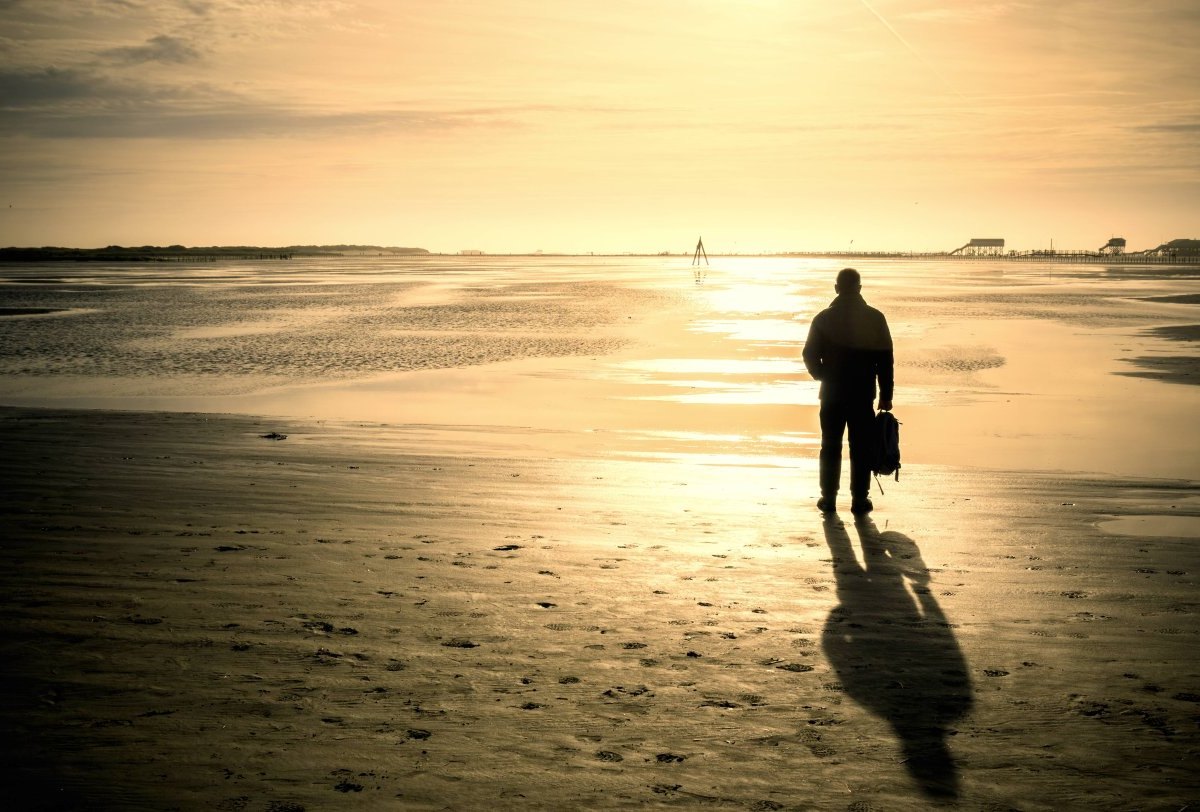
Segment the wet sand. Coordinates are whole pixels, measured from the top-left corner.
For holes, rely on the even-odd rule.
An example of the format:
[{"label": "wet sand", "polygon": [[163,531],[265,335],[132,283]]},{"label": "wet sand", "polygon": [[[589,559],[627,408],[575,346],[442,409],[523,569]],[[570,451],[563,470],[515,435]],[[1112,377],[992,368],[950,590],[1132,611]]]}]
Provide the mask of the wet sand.
[{"label": "wet sand", "polygon": [[1193,481],[972,470],[912,464],[887,489],[871,522],[823,518],[813,507],[813,460],[710,463],[675,454],[521,453],[554,438],[532,430],[503,450],[491,432],[441,426],[393,427],[180,414],[1,410],[4,538],[0,576],[7,628],[2,645],[5,793],[24,809],[558,809],[681,808],[864,810],[929,809],[1182,809],[1200,803],[1200,658],[1197,654],[1200,496]]},{"label": "wet sand", "polygon": [[796,358],[807,318],[828,301],[829,268],[750,260],[705,272],[649,264],[546,263],[518,274],[501,261],[480,269],[446,261],[400,271],[390,262],[291,272],[215,267],[172,286],[119,269],[93,279],[0,286],[10,307],[63,310],[0,320],[0,483],[4,797],[21,809],[194,810],[719,808],[756,810],[1091,809],[1178,810],[1200,806],[1200,599],[1200,487],[1194,279],[1153,269],[1025,269],[877,264],[866,269],[870,301],[887,311],[897,340],[902,481],[884,481],[871,522],[816,512],[816,390]]}]

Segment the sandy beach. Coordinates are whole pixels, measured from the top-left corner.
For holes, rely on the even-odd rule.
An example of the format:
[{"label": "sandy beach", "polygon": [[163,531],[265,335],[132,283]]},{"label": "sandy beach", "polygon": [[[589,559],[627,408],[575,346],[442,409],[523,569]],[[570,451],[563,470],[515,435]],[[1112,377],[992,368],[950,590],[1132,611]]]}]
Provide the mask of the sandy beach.
[{"label": "sandy beach", "polygon": [[[151,376],[85,396],[67,370],[49,376],[6,369],[0,436],[3,638],[0,642],[5,794],[19,809],[182,810],[466,809],[1031,810],[1094,809],[1181,810],[1200,806],[1199,489],[1195,433],[1182,419],[1196,403],[1191,336],[1152,332],[1194,318],[1194,301],[1138,302],[1084,280],[999,295],[990,283],[950,294],[921,292],[877,273],[874,300],[887,306],[902,354],[897,402],[907,454],[900,482],[885,481],[870,520],[816,512],[815,390],[795,365],[795,316],[825,297],[823,279],[738,300],[747,283],[717,270],[685,297],[645,296],[583,328],[597,342],[582,352],[526,357],[266,388],[185,397]],[[1186,296],[1193,279],[1157,279],[1138,287],[1152,296]],[[1048,351],[1062,355],[1070,376],[1037,362]],[[45,307],[44,297],[8,297],[11,307]],[[451,295],[419,287],[422,308]],[[193,342],[234,336],[218,323]]]},{"label": "sandy beach", "polygon": [[812,470],[438,453],[427,435],[397,430],[361,443],[363,429],[184,415],[4,412],[7,541],[3,553],[6,785],[33,809],[405,809],[703,807],[761,809],[920,809],[939,802],[977,809],[1182,809],[1197,801],[1197,551],[1195,538],[1139,534],[1138,517],[1200,513],[1194,485],[920,468],[891,489],[873,521],[824,520],[801,495]]}]

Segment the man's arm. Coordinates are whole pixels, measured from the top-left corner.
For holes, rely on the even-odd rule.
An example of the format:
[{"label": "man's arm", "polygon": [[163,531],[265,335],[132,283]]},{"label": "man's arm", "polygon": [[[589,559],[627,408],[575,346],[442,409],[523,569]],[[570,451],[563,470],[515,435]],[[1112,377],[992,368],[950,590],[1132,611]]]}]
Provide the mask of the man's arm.
[{"label": "man's arm", "polygon": [[881,329],[881,349],[878,357],[877,372],[879,383],[879,409],[883,411],[891,411],[894,392],[894,355],[893,344],[886,318],[880,313]]},{"label": "man's arm", "polygon": [[810,325],[807,339],[802,352],[803,361],[809,373],[813,379],[820,381],[824,379],[824,366],[822,362],[823,354],[823,342],[822,335],[818,327],[816,318]]}]

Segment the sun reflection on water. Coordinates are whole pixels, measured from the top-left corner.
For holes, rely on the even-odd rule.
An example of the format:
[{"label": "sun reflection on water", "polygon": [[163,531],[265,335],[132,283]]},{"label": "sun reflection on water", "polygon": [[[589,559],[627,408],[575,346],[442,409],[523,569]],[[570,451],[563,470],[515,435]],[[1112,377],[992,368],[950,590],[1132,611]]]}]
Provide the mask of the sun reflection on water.
[{"label": "sun reflection on water", "polygon": [[793,383],[740,384],[723,381],[688,381],[670,383],[666,385],[686,386],[690,391],[673,394],[650,394],[638,396],[637,400],[668,401],[679,403],[734,405],[801,405],[811,400],[811,395],[806,391],[807,387]]},{"label": "sun reflection on water", "polygon": [[755,319],[705,319],[695,322],[690,329],[695,331],[722,334],[734,340],[749,341],[766,344],[792,345],[805,339],[807,332],[807,325],[795,320],[759,318]]},{"label": "sun reflection on water", "polygon": [[693,301],[695,307],[685,329],[692,338],[679,356],[626,359],[609,370],[615,378],[649,387],[631,399],[690,404],[754,406],[771,405],[796,405],[815,400],[816,391],[799,357],[811,315],[827,304],[814,290],[811,267],[804,261],[744,257],[720,259]]},{"label": "sun reflection on water", "polygon": [[660,359],[637,359],[622,364],[624,368],[647,372],[665,374],[741,374],[745,375],[773,373],[792,374],[802,372],[804,367],[798,362],[793,360],[777,358],[737,359],[697,358],[664,358]]}]

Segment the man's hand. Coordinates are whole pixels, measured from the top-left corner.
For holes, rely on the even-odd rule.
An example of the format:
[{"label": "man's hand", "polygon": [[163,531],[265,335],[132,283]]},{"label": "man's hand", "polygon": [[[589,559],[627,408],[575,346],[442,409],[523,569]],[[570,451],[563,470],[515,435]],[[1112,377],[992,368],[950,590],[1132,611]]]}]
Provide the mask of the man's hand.
[{"label": "man's hand", "polygon": [[886,400],[880,399],[878,409],[881,411],[891,411],[893,407],[892,401],[890,399]]}]

